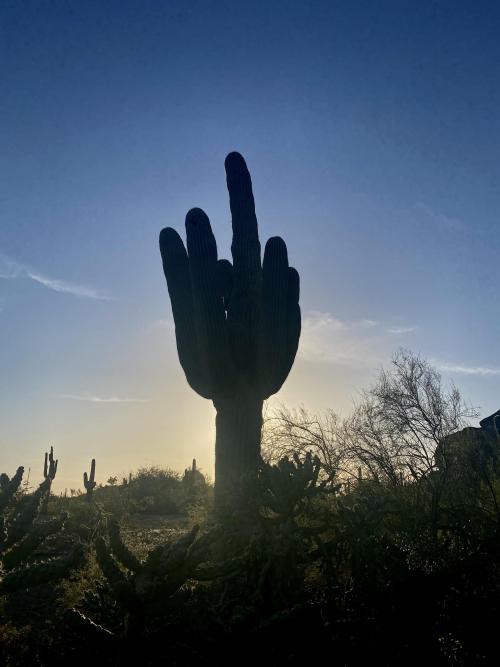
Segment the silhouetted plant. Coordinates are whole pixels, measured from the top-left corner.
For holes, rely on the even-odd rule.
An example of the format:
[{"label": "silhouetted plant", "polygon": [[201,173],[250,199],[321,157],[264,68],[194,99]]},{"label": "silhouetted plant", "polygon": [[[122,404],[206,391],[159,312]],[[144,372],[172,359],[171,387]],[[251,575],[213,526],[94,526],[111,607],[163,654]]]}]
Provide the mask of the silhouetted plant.
[{"label": "silhouetted plant", "polygon": [[43,473],[45,480],[50,480],[51,483],[55,478],[57,471],[58,464],[58,460],[54,459],[53,452],[53,447],[51,446],[49,453],[45,452],[44,465],[44,469]]},{"label": "silhouetted plant", "polygon": [[95,459],[92,459],[91,464],[90,475],[87,474],[87,472],[84,472],[83,477],[84,488],[86,489],[86,498],[88,502],[91,502],[92,500],[94,488],[96,487],[95,476],[95,472],[96,464]]},{"label": "silhouetted plant", "polygon": [[58,460],[54,459],[53,448],[51,445],[50,452],[45,452],[43,471],[43,475],[47,486],[47,490],[44,496],[39,510],[41,514],[47,514],[51,491],[51,486],[57,472]]},{"label": "silhouetted plant", "polygon": [[11,478],[5,473],[0,473],[0,551],[7,537],[6,525],[7,517],[7,510],[13,499],[16,492],[21,484],[24,472],[24,467],[20,466],[13,477]]},{"label": "silhouetted plant", "polygon": [[206,484],[205,481],[204,475],[197,469],[196,460],[197,459],[193,459],[191,468],[186,468],[182,480],[183,484],[188,487],[194,487]]},{"label": "silhouetted plant", "polygon": [[195,526],[186,534],[175,541],[159,546],[152,550],[144,560],[138,559],[123,541],[118,523],[111,519],[108,528],[109,543],[99,536],[95,543],[97,561],[124,615],[124,633],[136,632],[142,629],[148,618],[164,614],[168,607],[170,598],[191,578],[207,578],[207,572],[198,569],[201,563],[208,558],[208,549],[212,536],[207,534],[199,537],[199,526]]},{"label": "silhouetted plant", "polygon": [[207,215],[200,209],[191,209],[186,217],[187,251],[175,229],[167,228],[160,233],[160,248],[173,311],[179,359],[191,387],[203,397],[212,399],[217,411],[215,476],[216,504],[219,508],[225,503],[223,496],[243,475],[256,474],[259,465],[263,401],[280,389],[293,364],[300,335],[299,276],[296,270],[289,267],[286,246],[281,238],[275,236],[267,242],[262,265],[251,179],[244,160],[239,153],[230,153],[225,162],[232,217],[233,237],[232,246],[233,266],[228,260],[218,260],[216,243]]},{"label": "silhouetted plant", "polygon": [[3,474],[0,495],[0,508],[2,512],[2,531],[0,535],[0,595],[38,586],[43,583],[54,582],[69,575],[83,560],[84,548],[79,542],[64,556],[45,559],[36,558],[37,551],[48,538],[59,533],[64,528],[68,515],[64,512],[58,517],[48,520],[41,520],[42,509],[46,502],[57,471],[57,462],[53,456],[53,448],[46,454],[43,471],[44,479],[34,492],[15,500],[14,493],[22,481],[23,467],[19,468],[14,478],[10,480]]}]

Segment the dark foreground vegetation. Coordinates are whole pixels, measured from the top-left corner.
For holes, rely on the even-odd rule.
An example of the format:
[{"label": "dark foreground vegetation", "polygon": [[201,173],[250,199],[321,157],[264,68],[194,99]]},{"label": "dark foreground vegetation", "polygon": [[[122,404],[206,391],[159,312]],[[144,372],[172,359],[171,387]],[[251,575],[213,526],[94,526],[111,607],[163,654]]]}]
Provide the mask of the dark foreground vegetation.
[{"label": "dark foreground vegetation", "polygon": [[194,465],[181,476],[164,469],[144,469],[119,482],[112,477],[104,487],[97,484],[98,460],[85,475],[85,491],[72,497],[49,495],[58,466],[52,451],[46,455],[40,486],[31,492],[23,484],[23,469],[0,478],[0,664],[7,666],[77,664],[114,665],[136,664],[209,665],[260,663],[265,665],[302,664],[325,655],[336,665],[378,664],[496,665],[500,622],[500,511],[499,416],[483,420],[481,428],[463,428],[473,412],[466,407],[456,389],[445,390],[437,374],[426,362],[404,351],[364,396],[351,417],[342,421],[332,413],[319,416],[283,409],[265,421],[264,456],[257,476],[246,478],[233,493],[233,506],[224,514],[213,512],[213,489]]}]

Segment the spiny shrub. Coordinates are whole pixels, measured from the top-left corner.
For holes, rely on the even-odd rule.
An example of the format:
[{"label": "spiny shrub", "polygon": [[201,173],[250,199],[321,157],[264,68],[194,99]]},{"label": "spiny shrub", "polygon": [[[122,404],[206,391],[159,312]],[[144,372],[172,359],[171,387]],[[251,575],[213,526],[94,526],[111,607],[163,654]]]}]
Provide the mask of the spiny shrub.
[{"label": "spiny shrub", "polygon": [[205,578],[206,574],[200,566],[207,558],[209,545],[214,536],[210,534],[199,536],[199,526],[195,526],[183,536],[174,541],[158,546],[151,551],[144,560],[140,560],[127,546],[123,540],[118,523],[112,519],[108,526],[108,539],[99,536],[94,543],[98,564],[123,615],[124,622],[123,630],[126,635],[143,629],[152,618],[164,615],[168,609],[174,595],[191,579]]},{"label": "spiny shrub", "polygon": [[24,470],[21,466],[10,481],[5,473],[0,476],[0,595],[9,594],[19,590],[29,589],[49,582],[53,583],[67,576],[83,561],[84,549],[81,543],[74,544],[65,555],[45,558],[40,557],[40,551],[50,538],[62,532],[69,515],[63,511],[58,517],[45,518],[42,511],[46,506],[52,483],[56,475],[58,462],[54,459],[52,447],[49,453],[45,454],[43,474],[44,479],[32,494],[16,495],[21,483]]}]

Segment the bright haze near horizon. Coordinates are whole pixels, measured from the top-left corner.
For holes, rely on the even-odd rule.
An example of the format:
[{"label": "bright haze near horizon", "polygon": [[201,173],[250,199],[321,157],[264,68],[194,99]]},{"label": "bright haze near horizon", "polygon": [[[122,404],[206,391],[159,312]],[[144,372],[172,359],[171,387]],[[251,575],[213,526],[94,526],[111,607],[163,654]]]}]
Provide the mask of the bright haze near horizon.
[{"label": "bright haze near horizon", "polygon": [[60,461],[56,489],[82,487],[81,474],[96,457],[98,481],[155,463],[181,471],[195,456],[203,471],[213,474],[214,408],[189,388],[177,359],[171,311],[158,249],[158,231],[168,224],[184,234],[184,215],[193,206],[202,207],[210,217],[221,257],[230,257],[231,228],[223,162],[228,151],[242,152],[252,175],[262,246],[270,235],[286,239],[290,261],[300,272],[303,330],[298,357],[287,382],[272,402],[348,414],[356,397],[401,345],[424,355],[486,416],[500,407],[500,359],[496,353],[500,327],[498,214],[500,201],[500,9],[496,3],[432,2],[266,2],[210,1],[122,2],[3,2],[0,11],[1,100],[0,105],[0,469],[12,473],[19,464],[30,467],[32,482],[41,478],[42,454],[52,444]]}]

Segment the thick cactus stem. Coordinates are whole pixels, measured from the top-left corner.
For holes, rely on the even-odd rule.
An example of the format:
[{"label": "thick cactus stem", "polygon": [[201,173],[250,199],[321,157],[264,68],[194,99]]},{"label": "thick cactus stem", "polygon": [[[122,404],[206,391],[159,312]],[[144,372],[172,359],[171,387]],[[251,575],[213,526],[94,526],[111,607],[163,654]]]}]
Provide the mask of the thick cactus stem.
[{"label": "thick cactus stem", "polygon": [[231,510],[228,504],[242,478],[257,471],[261,460],[260,455],[262,420],[262,400],[251,397],[241,397],[241,398],[217,401],[215,461],[215,477],[217,481],[215,488],[215,500],[216,508],[221,511]]}]

